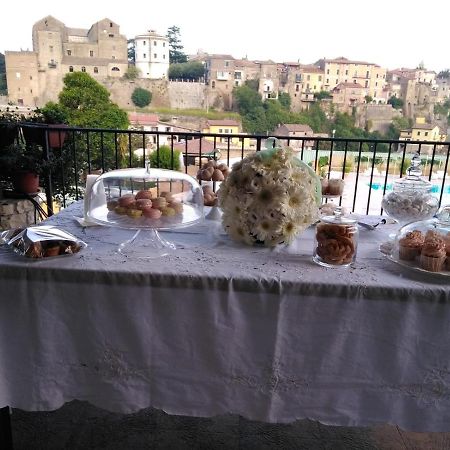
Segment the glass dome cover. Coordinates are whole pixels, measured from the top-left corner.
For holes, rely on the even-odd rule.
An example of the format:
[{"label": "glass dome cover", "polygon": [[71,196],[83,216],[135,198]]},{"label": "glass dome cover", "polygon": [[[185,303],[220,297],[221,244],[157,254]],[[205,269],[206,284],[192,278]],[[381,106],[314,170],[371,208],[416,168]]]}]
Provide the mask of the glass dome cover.
[{"label": "glass dome cover", "polygon": [[404,224],[410,222],[423,220],[433,217],[438,209],[438,199],[432,193],[432,184],[422,178],[421,162],[419,154],[415,154],[411,161],[411,165],[407,170],[407,176],[398,180],[393,183],[393,190],[384,196],[382,202],[382,206],[388,215],[399,222]]},{"label": "glass dome cover", "polygon": [[450,276],[450,204],[441,208],[434,218],[413,222],[403,226],[398,232],[394,240],[394,245],[388,255],[393,261],[405,266],[424,272],[433,272],[441,275]]},{"label": "glass dome cover", "polygon": [[93,184],[91,190],[88,194],[86,215],[89,221],[108,226],[132,229],[157,229],[162,230],[189,226],[203,219],[203,195],[201,187],[195,179],[189,175],[181,172],[163,169],[151,168],[144,168],[119,169],[108,172],[98,177]]}]

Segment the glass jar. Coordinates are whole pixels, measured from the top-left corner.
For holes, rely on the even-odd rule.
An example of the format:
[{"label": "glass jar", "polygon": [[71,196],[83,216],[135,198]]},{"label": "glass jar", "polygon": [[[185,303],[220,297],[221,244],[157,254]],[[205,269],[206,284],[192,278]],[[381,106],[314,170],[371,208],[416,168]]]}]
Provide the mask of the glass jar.
[{"label": "glass jar", "polygon": [[350,265],[355,260],[357,251],[358,233],[357,221],[348,217],[342,216],[342,209],[339,205],[335,210],[333,216],[328,216],[322,217],[316,227],[314,245],[313,260],[318,264],[327,267],[345,267]]},{"label": "glass jar", "polygon": [[416,153],[411,161],[411,165],[407,170],[407,176],[396,181],[393,186],[393,191],[385,195],[382,201],[382,208],[386,211],[387,215],[394,219],[401,224],[428,219],[434,216],[438,209],[438,198],[431,194],[432,184],[421,177],[422,174],[420,156]]}]

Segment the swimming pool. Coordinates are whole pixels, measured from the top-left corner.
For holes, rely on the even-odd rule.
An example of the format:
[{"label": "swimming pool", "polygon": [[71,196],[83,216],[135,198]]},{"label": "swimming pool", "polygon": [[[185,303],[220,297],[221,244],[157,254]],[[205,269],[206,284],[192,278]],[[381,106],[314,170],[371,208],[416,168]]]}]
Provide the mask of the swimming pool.
[{"label": "swimming pool", "polygon": [[[381,183],[367,183],[368,187],[369,186],[374,190],[379,190],[379,189],[383,190],[385,185]],[[439,185],[432,185],[431,192],[434,193],[439,193],[441,190],[441,186]],[[392,190],[394,184],[390,183],[386,185],[386,191]],[[450,186],[444,186],[444,193],[446,194],[450,194]]]}]

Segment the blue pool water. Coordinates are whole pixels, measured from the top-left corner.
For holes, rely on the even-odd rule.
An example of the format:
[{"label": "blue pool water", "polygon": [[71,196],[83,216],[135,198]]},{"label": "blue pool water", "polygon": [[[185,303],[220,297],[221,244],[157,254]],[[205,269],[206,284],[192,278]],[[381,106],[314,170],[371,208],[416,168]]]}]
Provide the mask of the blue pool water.
[{"label": "blue pool water", "polygon": [[[368,183],[368,186],[375,190],[384,189],[384,184],[380,183]],[[439,193],[441,188],[441,186],[437,185],[432,185],[431,193]],[[446,194],[450,194],[450,186],[445,186],[444,189],[444,193]],[[392,183],[386,185],[386,191],[392,190]]]}]

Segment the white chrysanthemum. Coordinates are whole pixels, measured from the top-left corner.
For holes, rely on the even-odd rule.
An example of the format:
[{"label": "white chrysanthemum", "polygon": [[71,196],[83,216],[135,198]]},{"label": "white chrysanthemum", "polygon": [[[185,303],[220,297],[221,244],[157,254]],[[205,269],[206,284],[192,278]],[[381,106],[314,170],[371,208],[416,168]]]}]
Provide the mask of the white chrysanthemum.
[{"label": "white chrysanthemum", "polygon": [[225,228],[233,239],[250,244],[259,241],[268,246],[275,246],[282,243],[290,243],[298,233],[315,221],[318,215],[318,208],[316,194],[318,183],[315,174],[294,158],[292,149],[272,149],[256,153],[245,158],[240,163],[233,165],[232,172],[219,189],[219,201],[223,211],[222,221]]}]

